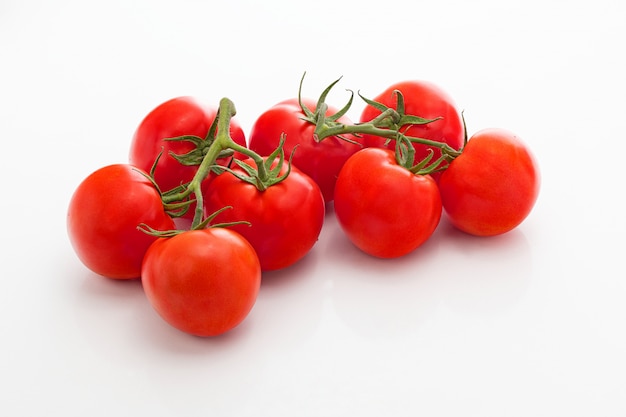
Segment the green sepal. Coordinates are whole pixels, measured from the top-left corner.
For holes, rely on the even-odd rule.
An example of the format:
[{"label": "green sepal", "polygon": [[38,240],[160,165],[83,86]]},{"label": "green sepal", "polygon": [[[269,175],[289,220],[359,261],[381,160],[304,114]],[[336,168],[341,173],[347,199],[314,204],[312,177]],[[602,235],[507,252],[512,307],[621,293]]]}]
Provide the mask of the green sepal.
[{"label": "green sepal", "polygon": [[[206,228],[219,227],[228,227],[241,224],[250,225],[252,224],[247,221],[241,221],[229,222],[210,224],[215,218],[218,215],[222,212],[228,209],[232,209],[232,206],[226,206],[220,209],[219,209],[210,215],[196,226],[189,230],[201,230]],[[170,238],[183,233],[188,230],[171,229],[173,230],[157,230],[144,223],[142,223],[137,226],[138,230],[144,233],[161,238]]]},{"label": "green sepal", "polygon": [[175,229],[171,230],[165,230],[163,231],[155,229],[144,223],[142,223],[137,226],[138,230],[149,235],[155,236],[161,238],[167,238],[175,236],[184,232],[183,230],[179,230]]},{"label": "green sepal", "polygon": [[217,210],[211,214],[192,230],[198,230],[203,229],[209,227],[228,227],[241,224],[251,225],[251,223],[247,221],[240,221],[219,223],[211,224],[212,221],[221,213],[226,210],[234,208],[231,206],[226,206]]},{"label": "green sepal", "polygon": [[[396,97],[396,110],[384,104],[365,97],[359,93],[359,96],[369,105],[380,111],[382,117],[380,119],[376,118],[371,121],[376,127],[389,128],[398,130],[404,126],[411,125],[421,125],[431,123],[442,118],[440,117],[430,119],[414,115],[406,115],[404,95],[398,90],[394,90],[393,93]],[[387,117],[389,110],[394,110],[396,114],[394,116],[397,118]]]},{"label": "green sepal", "polygon": [[428,155],[415,164],[415,150],[410,139],[399,133],[396,140],[395,155],[397,163],[411,172],[416,175],[426,175],[445,170],[447,166],[439,167],[444,162],[449,162],[450,156],[444,154],[435,161],[431,162],[434,156],[434,149],[428,149]]},{"label": "green sepal", "polygon": [[428,155],[423,159],[412,167],[409,170],[415,173],[420,172],[429,164],[432,159],[434,155],[434,151],[432,149],[428,149]]},{"label": "green sepal", "polygon": [[314,136],[314,140],[318,142],[332,135],[337,138],[356,145],[360,145],[357,141],[350,139],[344,135],[333,135],[325,133],[335,128],[344,126],[345,125],[337,121],[347,113],[353,104],[354,96],[354,92],[349,89],[350,97],[347,103],[340,109],[336,112],[330,115],[325,115],[328,110],[328,106],[325,101],[332,88],[340,81],[342,77],[340,77],[329,85],[320,95],[317,101],[315,111],[310,109],[302,102],[302,87],[306,71],[301,78],[298,93],[298,102],[304,115],[301,119],[315,125]]},{"label": "green sepal", "polygon": [[[254,185],[259,191],[263,191],[270,187],[279,183],[286,179],[291,172],[292,160],[294,154],[297,147],[293,149],[289,157],[287,170],[283,175],[279,175],[285,159],[284,150],[285,135],[282,133],[278,147],[269,155],[261,160],[255,161],[258,164],[256,168],[243,161],[234,158],[233,161],[244,173],[238,172],[228,167],[222,166],[214,166],[213,168],[217,170],[221,173],[228,172],[240,180],[247,183]],[[278,157],[278,163],[272,168],[272,163],[277,159]],[[259,168],[259,164],[263,165]]]},{"label": "green sepal", "polygon": [[[201,164],[210,147],[213,143],[215,141],[217,130],[219,114],[217,114],[214,119],[205,137],[204,138],[194,135],[183,135],[176,137],[164,138],[165,141],[184,141],[192,143],[194,145],[194,149],[184,154],[180,155],[170,151],[169,154],[181,164],[187,166],[196,166]],[[233,154],[233,150],[227,149],[220,152],[218,158],[228,157]]]},{"label": "green sepal", "polygon": [[415,150],[410,141],[402,134],[398,133],[395,142],[395,154],[396,162],[401,166],[411,171],[414,161]]},{"label": "green sepal", "polygon": [[185,201],[169,203],[164,204],[165,212],[171,217],[181,217],[185,215],[189,211],[190,205],[196,201],[195,199],[190,199]]},{"label": "green sepal", "polygon": [[409,115],[401,115],[399,124],[400,126],[413,125],[419,125],[428,124],[434,122],[434,121],[442,119],[442,117],[432,118],[434,119],[429,119],[417,116]]},{"label": "green sepal", "polygon": [[381,112],[383,112],[389,108],[389,107],[381,103],[377,102],[362,95],[359,90],[358,95],[360,96],[359,97],[369,105],[373,107]]}]

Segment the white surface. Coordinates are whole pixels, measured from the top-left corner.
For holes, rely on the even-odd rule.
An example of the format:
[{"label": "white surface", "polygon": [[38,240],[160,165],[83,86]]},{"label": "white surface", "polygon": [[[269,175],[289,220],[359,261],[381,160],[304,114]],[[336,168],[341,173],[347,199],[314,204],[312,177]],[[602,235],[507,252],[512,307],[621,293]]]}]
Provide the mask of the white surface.
[{"label": "white surface", "polygon": [[[0,122],[2,138],[3,241],[0,301],[0,414],[14,416],[199,416],[626,416],[626,297],[623,145],[625,109],[624,8],[618,1],[573,2],[526,1],[348,2],[229,1],[53,2],[4,0],[0,6]],[[137,282],[118,283],[94,276],[75,258],[65,232],[65,213],[72,191],[87,174],[106,164],[126,161],[130,137],[141,118],[159,102],[188,93],[217,103],[225,95],[236,103],[239,119],[247,133],[257,115],[276,102],[295,95],[302,72],[307,71],[304,94],[316,96],[329,83],[343,75],[329,102],[343,104],[352,88],[372,97],[394,81],[421,77],[442,85],[465,111],[470,133],[483,127],[505,127],[521,135],[537,155],[544,180],[539,200],[530,217],[515,231],[499,238],[475,239],[456,232],[444,222],[428,244],[403,260],[379,261],[363,255],[347,242],[330,211],[319,242],[301,264],[265,277],[257,304],[245,323],[224,338],[198,339],[172,329],[153,312]],[[363,105],[357,101],[349,116],[357,120]]]}]

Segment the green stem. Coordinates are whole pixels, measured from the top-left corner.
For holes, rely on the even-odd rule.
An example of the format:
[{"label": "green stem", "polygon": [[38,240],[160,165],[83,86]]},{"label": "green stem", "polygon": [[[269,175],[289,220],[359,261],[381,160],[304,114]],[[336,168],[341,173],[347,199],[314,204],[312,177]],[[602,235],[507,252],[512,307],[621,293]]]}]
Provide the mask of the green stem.
[{"label": "green stem", "polygon": [[409,141],[413,143],[417,143],[441,149],[440,150],[445,154],[452,158],[457,157],[461,152],[451,147],[446,143],[422,138],[405,136],[396,129],[389,129],[377,127],[375,121],[352,125],[341,124],[330,126],[322,126],[318,131],[319,140],[332,136],[339,136],[347,134],[357,135],[362,134],[372,135],[395,140],[401,135]]},{"label": "green stem", "polygon": [[206,153],[193,178],[183,190],[177,193],[164,196],[163,200],[164,204],[175,202],[183,201],[188,198],[193,194],[196,201],[196,206],[191,228],[197,228],[203,221],[203,196],[201,188],[201,183],[206,179],[220,154],[223,150],[230,149],[241,153],[254,159],[257,164],[260,179],[267,175],[262,157],[249,149],[238,144],[230,137],[230,122],[232,118],[236,113],[235,107],[233,102],[227,98],[223,98],[220,102],[217,118],[217,133],[213,142]]},{"label": "green stem", "polygon": [[[406,115],[404,98],[400,90],[395,90],[396,100],[396,109],[359,95],[367,104],[380,111],[376,117],[366,122],[354,124],[346,124],[338,122],[339,118],[345,113],[352,103],[352,94],[349,102],[339,111],[333,115],[325,116],[328,108],[324,101],[330,90],[339,80],[332,83],[322,94],[318,100],[316,110],[312,111],[302,104],[301,93],[304,75],[300,82],[300,87],[298,93],[298,100],[304,116],[303,120],[315,125],[314,139],[317,143],[329,137],[334,137],[351,142],[346,136],[351,135],[357,137],[364,135],[372,135],[395,141],[396,145],[396,158],[401,165],[409,165],[409,160],[413,161],[412,144],[416,143],[440,150],[442,156],[435,162],[438,164],[445,161],[450,162],[461,154],[463,150],[456,150],[446,143],[423,138],[406,136],[403,131],[404,126],[419,125],[430,123],[441,118],[428,119],[415,115]],[[419,172],[429,172],[440,169],[436,165],[426,167],[432,157],[432,153],[428,158],[414,166],[406,167]]]}]

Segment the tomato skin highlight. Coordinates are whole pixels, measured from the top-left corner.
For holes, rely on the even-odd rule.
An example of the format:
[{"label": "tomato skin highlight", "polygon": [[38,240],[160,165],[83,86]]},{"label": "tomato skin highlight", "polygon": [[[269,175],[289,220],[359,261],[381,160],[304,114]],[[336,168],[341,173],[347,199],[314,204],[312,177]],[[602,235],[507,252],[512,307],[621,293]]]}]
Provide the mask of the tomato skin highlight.
[{"label": "tomato skin highlight", "polygon": [[[154,178],[162,192],[168,191],[184,183],[191,181],[197,170],[197,166],[187,166],[182,164],[170,155],[170,151],[180,156],[194,150],[195,145],[186,141],[165,141],[164,139],[187,135],[191,135],[205,138],[217,114],[218,108],[202,102],[197,98],[189,96],[181,96],[163,102],[149,112],[139,124],[132,138],[129,155],[129,163],[149,172],[161,152],[161,156],[154,172]],[[233,140],[240,145],[246,146],[245,134],[236,119],[231,119],[230,128],[230,134]],[[224,164],[228,161],[218,160],[218,163]],[[193,208],[188,216],[193,217]],[[243,157],[236,153],[235,158]]]},{"label": "tomato skin highlight", "polygon": [[466,233],[478,236],[492,236],[502,234],[514,229],[526,218],[533,208],[538,196],[540,187],[540,172],[535,158],[525,144],[513,133],[505,129],[489,128],[475,133],[468,141],[461,155],[452,161],[441,177],[439,183],[444,209],[452,224]]},{"label": "tomato skin highlight", "polygon": [[[305,256],[312,248],[317,241],[323,225],[325,214],[325,204],[321,191],[315,182],[293,165],[291,171],[286,179],[260,192],[255,185],[243,181],[228,172],[222,173],[211,182],[204,196],[204,204],[205,212],[212,213],[226,206],[233,207],[224,211],[216,218],[216,223],[246,221],[251,223],[234,225],[229,228],[236,231],[251,243],[258,255],[263,271],[278,270],[292,265]],[[287,171],[288,165],[285,161],[281,167],[280,176]],[[243,161],[256,169],[256,165],[251,158]],[[233,171],[243,173],[242,168],[234,167]]]},{"label": "tomato skin highlight", "polygon": [[100,168],[91,174],[79,184],[70,201],[67,214],[67,232],[74,251],[85,266],[97,274],[114,279],[132,279],[140,276],[143,257],[148,248],[157,238],[136,229],[139,224],[144,223],[157,230],[171,230],[175,228],[173,220],[165,213],[159,193],[150,181],[136,168],[126,164],[115,164]]},{"label": "tomato skin highlight", "polygon": [[397,164],[394,152],[380,148],[367,148],[358,152],[347,161],[339,175],[335,191],[334,210],[340,226],[352,243],[364,252],[378,258],[395,258],[408,254],[423,244],[432,235],[440,221],[442,210],[441,200],[435,180],[430,175],[417,175]]},{"label": "tomato skin highlight", "polygon": [[[402,132],[407,136],[421,138],[446,143],[456,150],[460,149],[464,142],[464,130],[462,117],[452,97],[440,87],[431,82],[420,80],[407,80],[394,83],[373,99],[389,107],[396,109],[396,96],[393,91],[398,90],[403,94],[405,105],[405,114],[431,119],[441,117],[441,119],[422,125],[412,125],[403,127]],[[416,161],[420,161],[427,157],[430,148],[434,152],[432,162],[442,155],[438,148],[413,142]],[[371,135],[363,135],[363,144],[367,147],[385,147],[385,138]],[[368,105],[363,109],[360,119],[361,123],[370,121],[380,114],[380,110]],[[392,140],[386,147],[393,150],[396,142]],[[441,173],[435,171],[431,176],[437,180]]]},{"label": "tomato skin highlight", "polygon": [[147,297],[155,311],[168,323],[182,332],[201,337],[218,336],[231,330],[237,326],[248,316],[256,301],[260,289],[261,277],[260,265],[254,249],[244,238],[234,231],[223,228],[210,228],[206,229],[188,231],[170,238],[161,238],[149,248],[144,259],[142,273],[142,284]]},{"label": "tomato skin highlight", "polygon": [[[315,140],[314,135],[315,125],[300,118],[305,116],[297,99],[287,99],[273,106],[259,116],[252,127],[249,137],[249,145],[250,149],[264,156],[271,154],[278,146],[281,134],[285,134],[284,149],[287,156],[295,150],[292,163],[317,183],[327,203],[333,200],[336,178],[345,161],[354,153],[362,148],[360,144],[354,143],[332,136],[319,141]],[[314,112],[317,102],[308,98],[302,98],[302,103]],[[344,116],[337,120],[344,124],[352,124],[351,120]],[[327,115],[331,115],[338,110],[329,105]],[[357,143],[358,139],[350,135],[343,135]]]}]

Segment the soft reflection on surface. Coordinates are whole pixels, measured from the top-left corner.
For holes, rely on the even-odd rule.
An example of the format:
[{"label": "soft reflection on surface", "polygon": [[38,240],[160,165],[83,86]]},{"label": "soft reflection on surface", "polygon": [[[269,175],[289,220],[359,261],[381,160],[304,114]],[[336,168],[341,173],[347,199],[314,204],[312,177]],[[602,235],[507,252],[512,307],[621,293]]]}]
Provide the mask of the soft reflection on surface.
[{"label": "soft reflection on surface", "polygon": [[532,275],[533,266],[529,242],[520,227],[504,235],[489,237],[475,237],[459,231],[445,224],[442,230],[446,240],[447,254],[452,260],[446,268],[446,293],[443,298],[446,306],[463,314],[497,314],[514,306],[527,289]]},{"label": "soft reflection on surface", "polygon": [[429,241],[414,252],[404,257],[395,259],[377,259],[362,253],[349,242],[337,227],[326,247],[328,261],[340,265],[332,280],[332,303],[338,317],[346,323],[351,329],[364,336],[373,338],[390,337],[412,337],[423,326],[442,314],[442,309],[465,315],[496,315],[514,305],[523,294],[530,278],[532,265],[528,243],[522,231],[516,230],[506,235],[488,238],[478,238],[457,231],[443,218],[441,225]]}]

